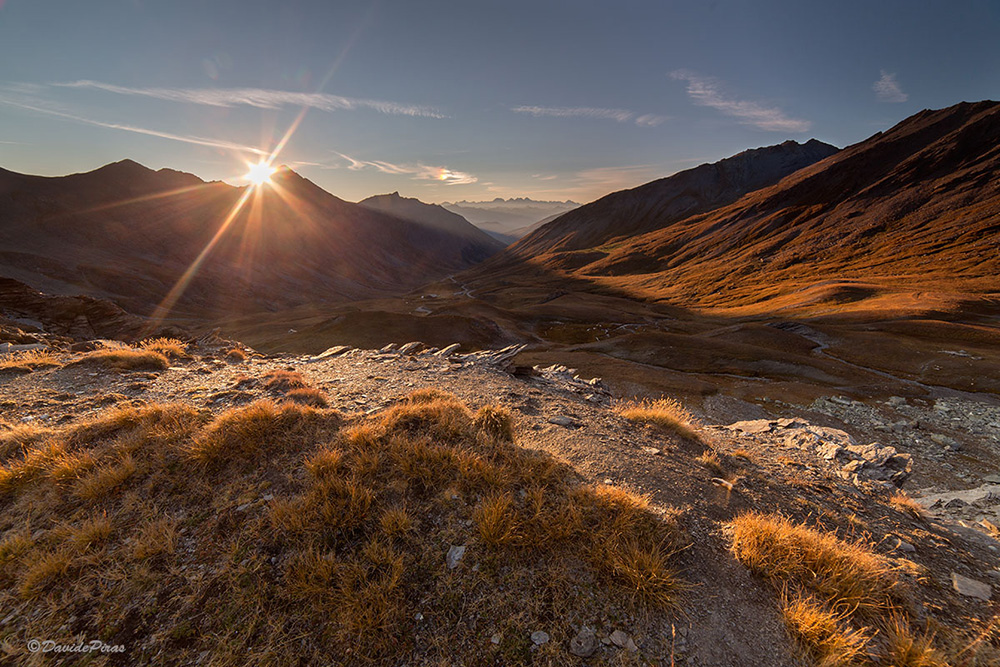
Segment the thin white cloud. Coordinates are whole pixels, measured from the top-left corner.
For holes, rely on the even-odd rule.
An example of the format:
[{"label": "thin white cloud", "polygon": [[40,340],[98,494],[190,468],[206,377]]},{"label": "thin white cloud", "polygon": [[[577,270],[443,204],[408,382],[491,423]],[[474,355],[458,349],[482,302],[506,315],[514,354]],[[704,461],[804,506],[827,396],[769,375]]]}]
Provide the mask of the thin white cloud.
[{"label": "thin white cloud", "polygon": [[665,121],[668,117],[649,114],[638,115],[632,111],[624,109],[618,109],[587,107],[554,107],[532,106],[518,106],[511,109],[515,113],[529,114],[538,117],[554,117],[559,118],[578,117],[596,119],[611,120],[622,123],[633,121],[638,125],[643,126],[654,127]]},{"label": "thin white cloud", "polygon": [[190,135],[179,135],[125,124],[104,122],[75,115],[26,103],[0,98],[0,103],[68,120],[103,128],[119,130],[186,143],[249,153],[262,156],[268,155],[265,151],[255,148],[223,140],[213,139]]},{"label": "thin white cloud", "polygon": [[349,162],[347,168],[354,171],[359,171],[367,169],[374,169],[383,173],[398,175],[408,175],[415,180],[427,180],[436,181],[449,185],[458,185],[477,183],[479,179],[474,175],[440,166],[433,166],[420,163],[414,165],[410,164],[395,164],[390,162],[377,160],[360,160],[338,152],[341,157]]},{"label": "thin white cloud", "polygon": [[781,110],[775,107],[767,107],[755,102],[732,99],[723,95],[720,82],[713,78],[701,76],[686,70],[675,70],[670,75],[673,79],[685,81],[687,85],[687,93],[697,105],[710,107],[737,119],[742,123],[764,130],[771,131],[800,133],[809,131],[812,124],[808,121],[790,118]]},{"label": "thin white cloud", "polygon": [[265,109],[280,109],[287,106],[310,107],[326,111],[369,109],[385,114],[437,118],[446,118],[444,114],[432,107],[377,100],[346,97],[323,93],[304,93],[254,88],[230,88],[226,89],[200,88],[128,87],[87,80],[50,84],[54,87],[98,90],[121,95],[145,97],[167,101],[219,107],[247,106]]},{"label": "thin white cloud", "polygon": [[878,100],[883,102],[892,103],[901,103],[908,101],[908,94],[903,91],[900,85],[897,81],[895,73],[889,73],[884,70],[880,70],[881,77],[873,84],[872,88],[875,92]]}]

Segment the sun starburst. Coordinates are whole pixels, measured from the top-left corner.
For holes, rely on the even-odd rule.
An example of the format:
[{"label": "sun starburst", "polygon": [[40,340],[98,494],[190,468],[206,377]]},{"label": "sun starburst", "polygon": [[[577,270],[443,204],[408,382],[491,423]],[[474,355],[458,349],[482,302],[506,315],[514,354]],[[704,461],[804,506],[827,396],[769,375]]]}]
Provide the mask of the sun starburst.
[{"label": "sun starburst", "polygon": [[277,170],[272,167],[268,161],[262,161],[255,164],[250,165],[247,174],[243,177],[254,186],[258,187],[271,182],[271,175]]}]

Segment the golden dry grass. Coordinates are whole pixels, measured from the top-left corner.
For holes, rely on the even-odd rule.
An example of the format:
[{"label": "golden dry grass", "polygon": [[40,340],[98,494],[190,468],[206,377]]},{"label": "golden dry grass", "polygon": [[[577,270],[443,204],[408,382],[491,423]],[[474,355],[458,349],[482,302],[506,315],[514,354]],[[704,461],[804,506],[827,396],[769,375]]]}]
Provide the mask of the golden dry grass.
[{"label": "golden dry grass", "polygon": [[148,339],[143,341],[138,345],[139,349],[153,351],[159,353],[168,358],[182,359],[189,358],[186,348],[186,344],[180,340],[171,338],[159,337],[161,338]]},{"label": "golden dry grass", "polygon": [[234,347],[226,351],[225,354],[226,359],[231,362],[238,363],[246,360],[247,356],[243,350]]},{"label": "golden dry grass", "polygon": [[925,508],[901,490],[890,497],[889,502],[890,506],[899,511],[909,515],[914,518],[922,520],[925,519],[927,514]]},{"label": "golden dry grass", "polygon": [[316,407],[326,407],[328,403],[325,392],[315,387],[301,387],[288,391],[285,395],[286,399],[304,405]]},{"label": "golden dry grass", "polygon": [[[645,498],[615,487],[585,485],[568,467],[509,442],[513,419],[499,407],[473,413],[454,396],[424,390],[375,415],[346,418],[335,411],[262,401],[211,416],[182,405],[123,406],[82,424],[56,430],[8,463],[6,493],[0,496],[0,605],[30,604],[46,613],[18,616],[9,630],[25,636],[55,636],[71,616],[78,632],[113,642],[138,643],[179,664],[193,663],[206,650],[217,665],[315,663],[399,664],[416,658],[436,665],[468,660],[467,646],[481,645],[484,626],[506,638],[483,648],[473,663],[522,664],[533,660],[528,635],[543,624],[562,637],[572,631],[571,619],[644,612],[658,624],[684,588],[671,561],[680,539],[674,516],[654,515]],[[467,545],[465,558],[453,571],[444,564],[449,545]],[[138,604],[143,609],[141,626],[133,625]],[[414,622],[418,612],[434,623]]]},{"label": "golden dry grass", "polygon": [[33,371],[40,368],[60,366],[62,364],[53,353],[45,350],[29,350],[7,354],[0,355],[0,371],[7,370],[24,373]]},{"label": "golden dry grass", "polygon": [[735,557],[756,573],[779,582],[792,582],[814,591],[822,598],[876,611],[887,609],[891,605],[898,583],[891,564],[864,544],[839,540],[836,535],[793,522],[782,516],[747,512],[731,522],[732,536],[731,550]]},{"label": "golden dry grass", "polygon": [[96,364],[118,370],[163,370],[169,367],[169,361],[165,355],[152,349],[131,349],[127,348],[113,349],[99,349],[86,353],[81,359],[74,363],[87,363]]},{"label": "golden dry grass", "polygon": [[265,389],[283,393],[296,389],[304,388],[309,386],[302,374],[296,371],[282,370],[275,370],[266,374],[263,379]]},{"label": "golden dry grass", "polygon": [[782,615],[788,629],[813,660],[816,667],[846,667],[860,663],[872,638],[865,630],[852,629],[849,624],[849,614],[845,611],[835,612],[811,596],[797,596],[790,599],[785,596],[782,600]]},{"label": "golden dry grass", "polygon": [[676,399],[662,398],[655,401],[630,401],[616,406],[615,411],[624,418],[635,422],[652,424],[691,440],[700,441],[700,437],[697,431],[698,425],[697,420]]}]

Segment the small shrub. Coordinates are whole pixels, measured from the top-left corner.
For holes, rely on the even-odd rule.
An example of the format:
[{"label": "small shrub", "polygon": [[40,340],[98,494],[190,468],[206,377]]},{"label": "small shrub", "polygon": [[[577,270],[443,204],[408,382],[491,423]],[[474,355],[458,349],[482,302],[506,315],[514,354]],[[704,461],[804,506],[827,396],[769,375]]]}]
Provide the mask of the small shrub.
[{"label": "small shrub", "polygon": [[328,403],[325,392],[315,387],[302,387],[288,391],[285,395],[287,399],[300,404],[321,408],[326,407]]},{"label": "small shrub", "polygon": [[514,422],[510,411],[498,405],[489,405],[480,408],[475,414],[473,423],[476,428],[496,439],[508,442],[512,442],[514,438]]},{"label": "small shrub", "polygon": [[99,349],[85,354],[77,363],[94,363],[118,370],[163,370],[169,367],[168,358],[163,354],[154,350],[142,349],[123,349]]},{"label": "small shrub", "polygon": [[301,373],[295,371],[281,370],[277,370],[267,373],[264,377],[264,387],[269,390],[283,393],[287,393],[291,390],[305,388],[309,386]]},{"label": "small shrub", "polygon": [[654,401],[631,401],[615,407],[616,412],[629,421],[652,424],[670,431],[690,440],[699,441],[700,437],[697,431],[698,424],[693,415],[674,399],[665,398]]},{"label": "small shrub", "polygon": [[139,349],[153,351],[161,354],[168,358],[190,358],[186,351],[186,343],[177,339],[162,337],[143,341],[139,346]]}]

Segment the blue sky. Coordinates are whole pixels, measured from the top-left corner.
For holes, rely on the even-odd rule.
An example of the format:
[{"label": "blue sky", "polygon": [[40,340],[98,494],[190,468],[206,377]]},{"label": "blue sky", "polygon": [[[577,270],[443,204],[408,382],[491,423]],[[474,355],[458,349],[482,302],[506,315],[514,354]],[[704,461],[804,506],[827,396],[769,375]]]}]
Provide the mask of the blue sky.
[{"label": "blue sky", "polygon": [[584,201],[753,147],[814,137],[842,146],[857,142],[919,110],[1000,96],[1000,1],[877,1],[586,1],[276,1],[0,0],[0,167],[22,172],[55,175],[87,170],[127,157],[154,168],[169,167],[237,184],[248,163],[271,151],[304,109],[308,109],[277,159],[349,201],[393,190],[431,202],[519,196]]}]

